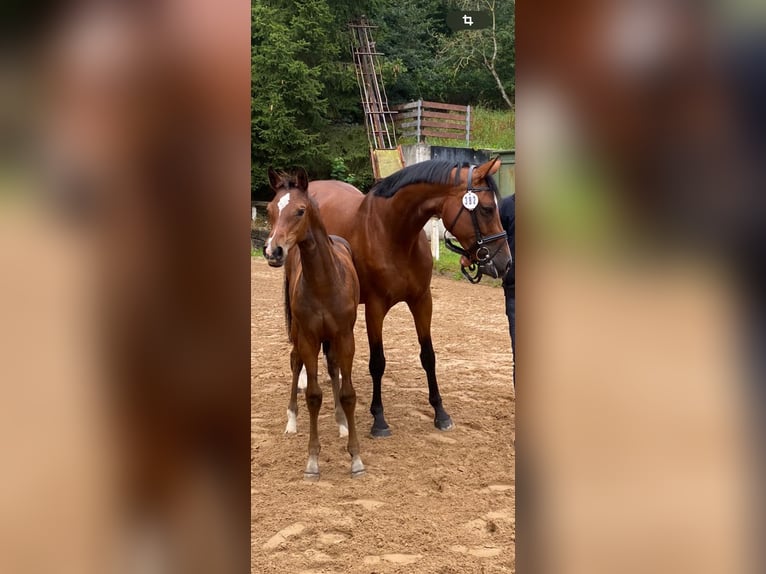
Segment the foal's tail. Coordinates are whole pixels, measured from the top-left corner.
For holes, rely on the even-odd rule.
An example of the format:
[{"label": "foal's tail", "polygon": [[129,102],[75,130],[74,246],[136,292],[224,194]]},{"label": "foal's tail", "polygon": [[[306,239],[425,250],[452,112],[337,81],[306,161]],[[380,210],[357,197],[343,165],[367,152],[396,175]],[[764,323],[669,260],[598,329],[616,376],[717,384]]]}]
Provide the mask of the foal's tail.
[{"label": "foal's tail", "polygon": [[284,285],[284,310],[288,340],[290,342],[292,342],[291,333],[291,326],[292,320],[290,300],[289,281],[285,272]]}]

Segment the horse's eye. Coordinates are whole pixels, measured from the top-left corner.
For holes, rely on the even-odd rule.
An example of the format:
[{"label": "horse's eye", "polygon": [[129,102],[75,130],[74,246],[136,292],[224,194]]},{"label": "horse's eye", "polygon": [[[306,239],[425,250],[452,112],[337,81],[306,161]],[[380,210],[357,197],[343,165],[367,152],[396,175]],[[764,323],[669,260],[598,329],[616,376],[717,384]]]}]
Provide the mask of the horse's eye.
[{"label": "horse's eye", "polygon": [[296,212],[296,216],[299,217],[303,216],[305,213],[305,208],[299,208]]},{"label": "horse's eye", "polygon": [[494,212],[494,206],[488,206],[482,205],[481,208],[482,213],[486,215],[492,215]]}]

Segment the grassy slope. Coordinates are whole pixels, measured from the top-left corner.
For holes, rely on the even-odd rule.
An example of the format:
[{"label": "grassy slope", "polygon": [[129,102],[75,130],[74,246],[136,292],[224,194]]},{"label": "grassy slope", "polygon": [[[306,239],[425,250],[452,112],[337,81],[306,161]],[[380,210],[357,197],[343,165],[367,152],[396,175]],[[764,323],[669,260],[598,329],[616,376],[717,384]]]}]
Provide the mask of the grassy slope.
[{"label": "grassy slope", "polygon": [[[476,107],[472,107],[472,130],[470,146],[475,149],[487,149],[508,150],[515,148],[515,137],[514,114],[511,110],[493,110]],[[465,147],[465,140],[438,138],[428,138],[428,143],[433,145],[457,147]],[[400,138],[399,143],[404,144],[414,143],[414,138]]]}]

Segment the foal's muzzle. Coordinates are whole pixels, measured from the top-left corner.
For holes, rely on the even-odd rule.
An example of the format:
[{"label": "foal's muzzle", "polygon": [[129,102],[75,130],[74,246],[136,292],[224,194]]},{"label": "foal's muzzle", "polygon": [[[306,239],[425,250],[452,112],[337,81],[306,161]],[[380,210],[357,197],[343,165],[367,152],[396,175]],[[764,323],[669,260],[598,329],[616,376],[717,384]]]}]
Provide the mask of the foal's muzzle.
[{"label": "foal's muzzle", "polygon": [[268,249],[264,245],[263,252],[264,256],[266,259],[269,266],[276,267],[282,267],[285,262],[285,253],[282,247],[278,246],[272,249]]}]

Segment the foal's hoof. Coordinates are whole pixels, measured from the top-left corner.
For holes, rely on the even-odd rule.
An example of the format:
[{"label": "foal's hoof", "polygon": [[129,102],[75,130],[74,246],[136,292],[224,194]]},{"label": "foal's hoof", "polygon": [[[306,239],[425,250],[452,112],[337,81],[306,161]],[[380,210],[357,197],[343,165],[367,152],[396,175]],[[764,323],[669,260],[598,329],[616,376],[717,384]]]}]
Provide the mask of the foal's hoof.
[{"label": "foal's hoof", "polygon": [[370,432],[370,436],[373,438],[384,438],[391,437],[392,433],[389,427],[381,428],[377,428],[373,426]]},{"label": "foal's hoof", "polygon": [[434,424],[437,429],[441,431],[446,431],[450,430],[455,427],[452,420],[449,416],[445,419],[434,419]]},{"label": "foal's hoof", "polygon": [[351,475],[352,479],[363,477],[366,473],[366,469],[362,468],[361,470],[355,470],[357,471],[352,470]]},{"label": "foal's hoof", "polygon": [[306,467],[304,473],[304,479],[308,481],[318,481],[320,476],[318,460],[318,455],[313,454],[309,456]]},{"label": "foal's hoof", "polygon": [[352,457],[351,470],[351,474],[352,478],[357,478],[363,476],[365,473],[365,468],[359,455],[357,455]]}]

